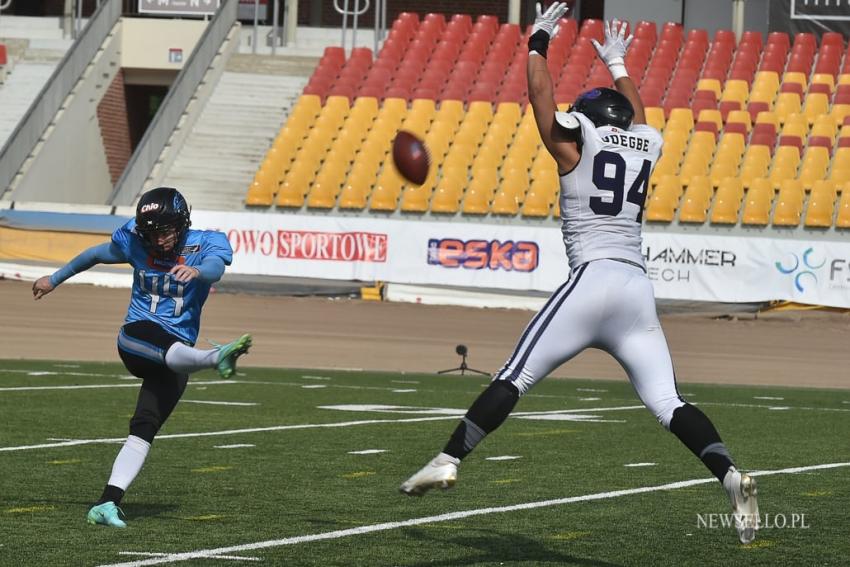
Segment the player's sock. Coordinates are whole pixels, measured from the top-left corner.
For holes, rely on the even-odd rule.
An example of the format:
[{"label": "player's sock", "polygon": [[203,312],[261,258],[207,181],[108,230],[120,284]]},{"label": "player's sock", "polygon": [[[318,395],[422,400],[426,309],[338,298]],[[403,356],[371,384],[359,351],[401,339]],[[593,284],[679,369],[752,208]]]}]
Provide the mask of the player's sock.
[{"label": "player's sock", "polygon": [[697,408],[689,404],[685,404],[674,411],[670,424],[670,431],[676,435],[705,465],[721,482],[730,466],[734,466],[731,456],[712,423],[706,415]]},{"label": "player's sock", "polygon": [[113,501],[117,505],[126,490],[137,476],[143,465],[151,445],[145,440],[133,435],[129,435],[113,464],[112,472],[107,485],[99,502]]},{"label": "player's sock", "polygon": [[218,360],[218,349],[203,350],[194,348],[178,342],[175,342],[167,351],[165,357],[166,365],[172,370],[181,374],[188,374],[205,369],[215,368]]},{"label": "player's sock", "polygon": [[499,427],[505,420],[511,412],[519,399],[519,392],[513,384],[504,380],[496,380],[476,399],[453,433],[443,452],[458,459],[462,459],[473,450],[484,437]]}]

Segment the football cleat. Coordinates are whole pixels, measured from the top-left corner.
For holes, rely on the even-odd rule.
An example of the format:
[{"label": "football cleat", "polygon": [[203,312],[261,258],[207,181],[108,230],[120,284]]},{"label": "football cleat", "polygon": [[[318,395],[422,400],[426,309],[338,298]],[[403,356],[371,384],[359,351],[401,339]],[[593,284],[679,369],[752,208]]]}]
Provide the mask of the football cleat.
[{"label": "football cleat", "polygon": [[420,470],[412,476],[400,486],[399,490],[409,496],[422,496],[430,489],[435,488],[448,489],[455,485],[457,478],[457,470],[460,460],[445,453],[440,453]]},{"label": "football cleat", "polygon": [[215,347],[219,350],[218,360],[216,365],[216,369],[219,375],[225,379],[229,378],[236,372],[236,362],[238,357],[246,353],[252,345],[252,338],[250,334],[245,334],[233,342],[222,345],[213,343]]},{"label": "football cleat", "polygon": [[123,515],[123,511],[118,508],[114,502],[109,501],[92,507],[87,514],[87,523],[94,525],[99,524],[111,527],[124,528],[128,525],[119,517],[119,513]]},{"label": "football cleat", "polygon": [[748,474],[739,472],[735,467],[730,467],[723,481],[723,485],[729,497],[732,506],[735,525],[741,544],[748,544],[754,541],[758,529],[759,515],[757,496],[757,487],[755,479]]}]

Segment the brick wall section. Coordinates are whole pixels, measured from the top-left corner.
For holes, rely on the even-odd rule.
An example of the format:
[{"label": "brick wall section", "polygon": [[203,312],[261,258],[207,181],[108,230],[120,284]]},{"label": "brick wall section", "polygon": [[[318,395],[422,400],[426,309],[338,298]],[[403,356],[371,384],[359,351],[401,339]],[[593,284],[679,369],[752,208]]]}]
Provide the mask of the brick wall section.
[{"label": "brick wall section", "polygon": [[105,150],[108,167],[113,185],[117,182],[132,154],[132,148],[128,120],[128,113],[125,94],[123,70],[119,70],[97,107],[97,115]]},{"label": "brick wall section", "polygon": [[[388,28],[399,13],[407,11],[416,12],[423,16],[429,12],[442,13],[448,16],[457,13],[464,13],[476,16],[480,14],[492,14],[499,17],[500,22],[507,23],[509,0],[465,0],[461,2],[454,0],[394,0],[388,2],[387,15]],[[322,17],[321,26],[326,27],[339,27],[342,21],[341,17],[334,8],[334,0],[322,0]],[[299,25],[310,25],[310,5],[313,0],[299,0],[299,10],[298,15]],[[358,27],[373,28],[374,1],[369,11],[358,19]],[[529,8],[533,11],[533,0],[522,0],[520,8],[521,19],[525,25],[529,12]],[[353,9],[355,0],[349,0],[349,6]],[[344,0],[338,0],[339,5],[343,5]]]}]

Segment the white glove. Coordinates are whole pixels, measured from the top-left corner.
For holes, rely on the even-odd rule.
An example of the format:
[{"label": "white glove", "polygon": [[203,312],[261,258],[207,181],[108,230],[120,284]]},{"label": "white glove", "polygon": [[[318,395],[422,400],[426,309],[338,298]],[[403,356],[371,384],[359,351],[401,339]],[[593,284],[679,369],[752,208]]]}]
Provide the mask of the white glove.
[{"label": "white glove", "polygon": [[542,7],[539,1],[536,5],[536,18],[532,30],[532,35],[539,30],[543,30],[548,34],[550,39],[554,38],[557,34],[559,30],[558,21],[565,15],[568,10],[568,5],[564,2],[556,2],[550,5],[546,11],[542,13]]},{"label": "white glove", "polygon": [[626,38],[625,35],[627,24],[624,22],[621,23],[616,19],[609,22],[605,20],[604,25],[605,44],[601,45],[594,39],[591,40],[599,56],[607,65],[615,81],[620,78],[628,76],[624,62],[624,54],[634,38],[633,34]]}]

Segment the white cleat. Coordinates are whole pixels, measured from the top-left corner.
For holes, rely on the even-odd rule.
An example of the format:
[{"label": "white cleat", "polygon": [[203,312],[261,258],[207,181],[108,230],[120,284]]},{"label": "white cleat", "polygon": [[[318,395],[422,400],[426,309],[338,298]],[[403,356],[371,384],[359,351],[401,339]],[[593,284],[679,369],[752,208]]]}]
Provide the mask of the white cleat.
[{"label": "white cleat", "polygon": [[730,467],[723,481],[723,485],[729,497],[733,510],[733,515],[739,539],[742,544],[748,544],[754,541],[758,529],[759,515],[757,496],[757,487],[755,479],[748,474],[739,472],[735,467]]},{"label": "white cleat", "polygon": [[409,496],[422,496],[429,490],[433,488],[449,489],[457,482],[457,470],[460,460],[445,453],[440,453],[420,470],[403,483],[398,490]]}]

